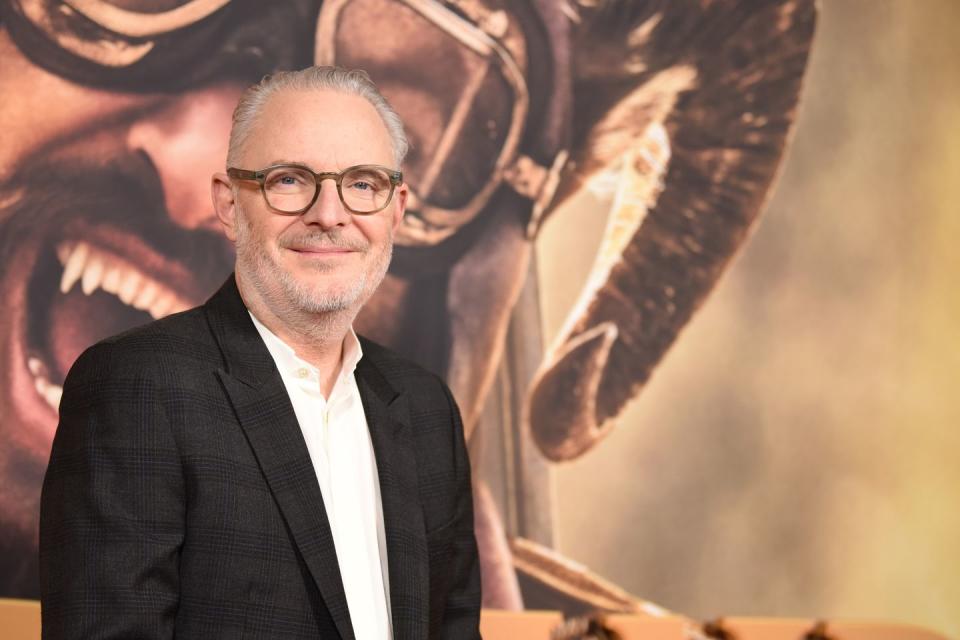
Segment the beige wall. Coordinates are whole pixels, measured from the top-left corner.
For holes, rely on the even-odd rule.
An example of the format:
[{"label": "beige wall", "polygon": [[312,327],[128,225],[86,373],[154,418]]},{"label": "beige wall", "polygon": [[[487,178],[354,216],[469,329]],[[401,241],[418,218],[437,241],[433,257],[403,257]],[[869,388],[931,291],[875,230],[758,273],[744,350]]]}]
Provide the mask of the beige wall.
[{"label": "beige wall", "polygon": [[[769,207],[751,243],[606,441],[577,461],[555,467],[560,550],[643,597],[699,618],[728,614],[866,617],[918,623],[960,636],[960,372],[960,93],[960,1],[825,0],[795,139]],[[554,336],[577,292],[570,283],[585,275],[601,231],[588,195],[556,214],[538,245],[547,338]]]}]

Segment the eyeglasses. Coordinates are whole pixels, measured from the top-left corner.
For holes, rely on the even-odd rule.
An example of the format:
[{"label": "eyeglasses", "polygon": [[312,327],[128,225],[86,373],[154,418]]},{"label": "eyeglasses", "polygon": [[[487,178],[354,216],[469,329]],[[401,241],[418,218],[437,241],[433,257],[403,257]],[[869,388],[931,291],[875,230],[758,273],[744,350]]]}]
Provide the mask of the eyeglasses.
[{"label": "eyeglasses", "polygon": [[[324,0],[318,17],[315,63],[366,69],[407,124],[414,145],[404,165],[412,178],[404,223],[397,235],[397,244],[436,245],[473,220],[483,210],[505,179],[514,184],[511,175],[524,172],[515,170],[529,108],[529,95],[524,73],[528,55],[520,22],[502,7],[511,4],[495,0],[479,0],[440,2],[433,0]],[[410,42],[420,42],[414,63],[404,64],[402,81],[395,72],[395,60],[410,60]],[[390,33],[394,36],[370,47],[369,33]],[[540,199],[534,188],[540,184],[531,179],[532,200]],[[425,116],[431,114],[435,104],[438,121]],[[425,109],[421,95],[430,97]]]},{"label": "eyeglasses", "polygon": [[345,208],[353,214],[368,215],[381,211],[390,203],[396,187],[402,183],[402,172],[377,165],[359,165],[350,167],[340,172],[315,172],[305,166],[297,164],[279,164],[257,171],[228,167],[227,173],[232,179],[256,181],[260,184],[261,191],[269,207],[279,214],[288,215],[302,214],[316,202],[322,180],[334,179],[339,197]]}]

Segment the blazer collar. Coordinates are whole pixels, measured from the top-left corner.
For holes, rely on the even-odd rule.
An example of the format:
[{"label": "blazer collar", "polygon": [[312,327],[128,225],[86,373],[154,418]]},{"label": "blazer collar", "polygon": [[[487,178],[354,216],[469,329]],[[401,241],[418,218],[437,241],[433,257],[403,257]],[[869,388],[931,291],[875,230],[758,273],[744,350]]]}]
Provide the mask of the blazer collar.
[{"label": "blazer collar", "polygon": [[[232,275],[204,306],[210,328],[222,352],[224,367],[218,374],[264,475],[304,559],[344,640],[354,638],[332,535],[313,466],[301,430],[277,368],[252,321]],[[360,337],[364,354],[355,372],[376,458],[384,518],[394,638],[425,637],[428,633],[429,583],[426,537],[418,490],[418,475],[406,396],[387,380],[375,361],[379,347]]]},{"label": "blazer collar", "polygon": [[427,638],[429,631],[429,563],[425,527],[419,493],[417,460],[406,395],[396,390],[386,379],[374,361],[377,346],[361,338],[366,356],[359,363],[355,372],[376,458],[384,521],[390,589],[390,598],[394,638]]},{"label": "blazer collar", "polygon": [[276,367],[261,337],[254,326],[236,284],[235,277],[232,273],[224,284],[204,305],[208,323],[222,354],[225,372],[234,378],[252,387],[258,387],[278,374]]},{"label": "blazer collar", "polygon": [[331,531],[315,471],[300,427],[278,370],[252,321],[232,276],[204,306],[210,328],[223,356],[224,368],[216,372],[283,517],[343,640],[355,640]]}]

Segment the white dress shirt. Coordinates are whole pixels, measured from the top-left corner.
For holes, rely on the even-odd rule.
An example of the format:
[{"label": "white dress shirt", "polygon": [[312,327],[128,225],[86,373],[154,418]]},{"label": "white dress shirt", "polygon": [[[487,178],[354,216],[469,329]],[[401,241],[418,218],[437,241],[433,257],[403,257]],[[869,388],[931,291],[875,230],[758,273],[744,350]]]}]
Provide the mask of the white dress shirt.
[{"label": "white dress shirt", "polygon": [[302,431],[318,480],[332,534],[353,629],[357,640],[392,640],[392,628],[390,620],[389,581],[381,498],[375,456],[355,377],[355,368],[362,356],[361,346],[352,328],[345,338],[340,371],[328,399],[321,394],[319,373],[316,368],[296,355],[295,351],[250,314],[275,362],[287,391]]}]

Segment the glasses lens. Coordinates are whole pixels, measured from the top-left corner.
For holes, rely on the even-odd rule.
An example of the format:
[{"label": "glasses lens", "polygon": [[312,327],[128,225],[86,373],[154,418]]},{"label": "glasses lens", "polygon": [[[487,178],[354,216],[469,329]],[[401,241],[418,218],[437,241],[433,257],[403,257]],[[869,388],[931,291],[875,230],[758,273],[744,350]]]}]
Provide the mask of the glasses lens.
[{"label": "glasses lens", "polygon": [[268,204],[273,208],[282,212],[298,212],[309,206],[316,190],[316,182],[313,174],[303,169],[295,167],[279,167],[270,170],[264,177],[264,191]]},{"label": "glasses lens", "polygon": [[[491,181],[497,161],[504,152],[513,118],[514,94],[494,59],[479,54],[461,42],[454,34],[432,22],[405,2],[384,0],[356,0],[336,4],[343,7],[337,17],[336,33],[330,36],[335,58],[321,63],[366,69],[404,121],[411,144],[410,152],[404,162],[404,176],[419,201],[447,209],[461,208]],[[391,38],[379,38],[376,48],[368,45],[370,33],[389,33]]]},{"label": "glasses lens", "polygon": [[382,209],[388,203],[393,191],[393,186],[389,174],[382,169],[361,167],[349,170],[343,174],[341,185],[341,191],[344,204],[352,211],[362,213],[372,212]]}]

